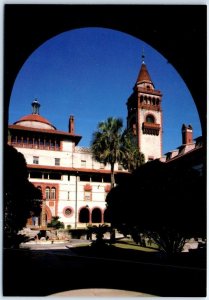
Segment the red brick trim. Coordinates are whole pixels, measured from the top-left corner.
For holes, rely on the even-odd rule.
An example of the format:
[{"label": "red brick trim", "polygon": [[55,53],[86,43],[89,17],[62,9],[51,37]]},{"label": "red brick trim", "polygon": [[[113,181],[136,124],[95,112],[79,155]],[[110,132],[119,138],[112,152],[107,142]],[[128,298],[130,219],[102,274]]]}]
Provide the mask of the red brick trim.
[{"label": "red brick trim", "polygon": [[50,223],[52,219],[52,214],[50,208],[46,205],[45,209],[47,217],[47,222],[49,222]]}]

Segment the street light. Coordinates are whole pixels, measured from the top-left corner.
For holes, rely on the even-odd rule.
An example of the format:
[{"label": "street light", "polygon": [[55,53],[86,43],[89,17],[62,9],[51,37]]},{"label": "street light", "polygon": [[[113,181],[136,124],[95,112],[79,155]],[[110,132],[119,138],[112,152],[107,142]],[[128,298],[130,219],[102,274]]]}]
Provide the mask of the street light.
[{"label": "street light", "polygon": [[77,183],[78,179],[77,181],[78,172],[77,170],[76,175],[76,183],[75,198],[75,230],[77,227],[77,204],[78,198],[77,200],[78,197],[77,192],[78,186],[77,188],[78,181]]}]

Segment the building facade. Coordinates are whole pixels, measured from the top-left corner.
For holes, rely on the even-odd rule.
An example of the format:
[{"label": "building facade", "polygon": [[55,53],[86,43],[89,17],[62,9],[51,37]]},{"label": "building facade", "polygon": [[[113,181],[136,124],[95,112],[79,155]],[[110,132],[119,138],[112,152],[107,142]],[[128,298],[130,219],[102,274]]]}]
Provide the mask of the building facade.
[{"label": "building facade", "polygon": [[[69,128],[68,132],[60,131],[39,113],[40,104],[36,98],[32,103],[32,113],[22,118],[9,126],[9,135],[8,144],[11,145],[24,155],[27,164],[29,179],[32,183],[42,191],[43,198],[42,213],[40,218],[31,218],[28,222],[28,226],[45,226],[51,221],[53,216],[59,216],[66,228],[69,224],[73,228],[84,227],[88,224],[109,222],[106,213],[106,195],[110,189],[110,165],[105,166],[93,159],[90,149],[77,146],[82,137],[74,133],[75,123],[74,117],[70,115],[69,122]],[[128,173],[120,165],[116,164],[115,168],[116,172],[116,182],[118,173]]]},{"label": "building facade", "polygon": [[[42,212],[40,217],[32,218],[28,220],[28,227],[39,226],[43,227],[50,223],[53,217],[60,216],[60,221],[64,223],[65,227],[77,228],[84,227],[88,224],[108,223],[108,217],[106,211],[106,196],[111,187],[111,170],[110,165],[105,165],[94,160],[90,149],[78,146],[82,136],[75,133],[75,121],[73,116],[69,116],[68,131],[60,131],[50,122],[40,114],[40,104],[36,98],[32,103],[32,113],[21,118],[13,124],[8,126],[9,130],[8,144],[11,145],[24,155],[27,164],[29,179],[32,183],[42,191]],[[163,162],[171,162],[183,156],[187,153],[197,152],[196,150],[202,147],[200,140],[194,141],[191,124],[190,126],[182,125],[182,146],[162,156],[162,109],[161,107],[162,95],[160,91],[156,90],[143,60],[141,67],[132,93],[127,102],[127,129],[131,130],[135,137],[137,142],[138,148],[145,156],[145,163],[155,159],[159,159]],[[115,164],[115,170],[116,184],[118,176],[130,174],[121,165]],[[195,166],[201,170],[202,166]]]}]

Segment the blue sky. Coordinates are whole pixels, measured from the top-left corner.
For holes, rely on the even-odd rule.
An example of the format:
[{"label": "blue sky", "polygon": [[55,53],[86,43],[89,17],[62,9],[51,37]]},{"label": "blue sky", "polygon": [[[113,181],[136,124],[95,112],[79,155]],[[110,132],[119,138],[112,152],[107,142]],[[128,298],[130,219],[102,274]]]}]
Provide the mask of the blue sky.
[{"label": "blue sky", "polygon": [[144,48],[145,62],[156,89],[160,90],[163,95],[162,101],[163,117],[163,154],[181,145],[181,127],[183,123],[193,125],[193,138],[201,135],[201,126],[197,110],[189,90],[180,76],[174,68],[160,53],[144,42],[130,35],[114,30],[102,28],[84,28],[68,31],[60,34],[47,41],[32,53],[22,67],[17,77],[12,91],[9,112],[9,123],[12,124],[23,116],[31,113],[32,109],[31,104],[35,97],[41,103],[40,114],[47,119],[60,130],[68,131],[68,121],[70,114],[75,116],[75,133],[82,136],[79,146],[88,147],[99,122],[104,121],[110,116],[123,118],[124,127],[126,125],[127,108],[126,103],[128,98],[131,94],[141,66],[142,49]]}]

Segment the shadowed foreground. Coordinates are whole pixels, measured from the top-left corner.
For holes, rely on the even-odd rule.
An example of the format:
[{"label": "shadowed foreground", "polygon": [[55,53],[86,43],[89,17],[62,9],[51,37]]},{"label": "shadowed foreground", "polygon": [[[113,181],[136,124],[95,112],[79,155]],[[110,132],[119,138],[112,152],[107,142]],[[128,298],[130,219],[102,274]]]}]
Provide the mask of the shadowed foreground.
[{"label": "shadowed foreground", "polygon": [[88,246],[82,247],[59,250],[29,250],[25,249],[13,250],[4,250],[3,265],[3,296],[45,296],[76,289],[91,289],[95,288],[104,289],[114,289],[134,291],[158,296],[179,297],[202,297],[206,296],[206,281],[205,254],[189,256],[186,253],[182,258],[174,259],[169,261],[155,253],[147,253],[139,251],[133,251],[108,247],[103,251],[99,251]]}]

